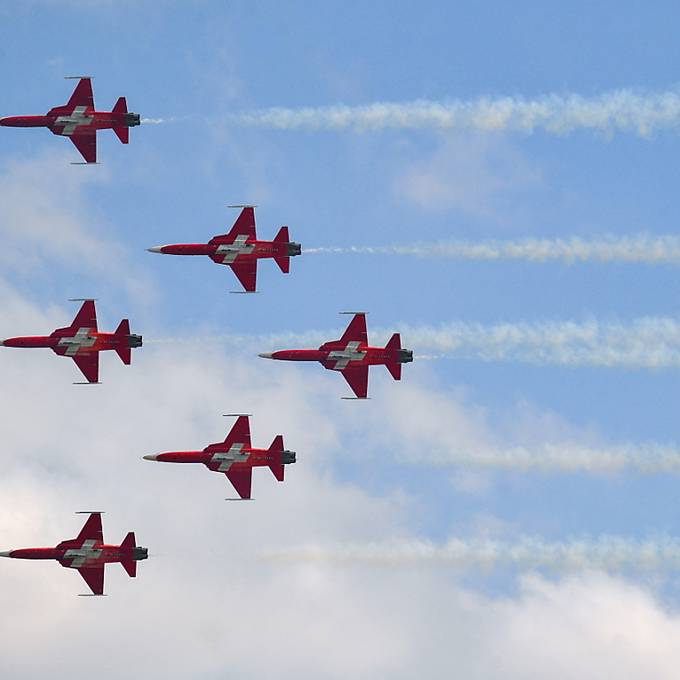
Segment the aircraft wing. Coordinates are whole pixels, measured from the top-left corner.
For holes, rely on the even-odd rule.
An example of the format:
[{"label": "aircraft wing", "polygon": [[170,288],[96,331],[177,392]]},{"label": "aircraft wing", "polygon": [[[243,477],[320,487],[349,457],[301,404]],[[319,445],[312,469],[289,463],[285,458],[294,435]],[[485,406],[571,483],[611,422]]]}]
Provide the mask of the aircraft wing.
[{"label": "aircraft wing", "polygon": [[225,474],[239,495],[243,499],[251,499],[252,468],[250,467],[238,469],[225,471]]},{"label": "aircraft wing", "polygon": [[78,568],[78,571],[85,581],[94,595],[103,595],[104,587],[105,564],[101,564],[94,567],[84,567]]},{"label": "aircraft wing", "polygon": [[88,382],[93,383],[99,382],[98,378],[99,370],[99,353],[95,351],[82,354],[76,354],[71,357],[86,378]]},{"label": "aircraft wing", "polygon": [[89,517],[86,521],[80,532],[75,540],[79,542],[83,542],[87,540],[93,540],[99,543],[103,543],[103,536],[101,514],[99,513],[91,513]]},{"label": "aircraft wing", "polygon": [[368,344],[366,321],[366,317],[364,313],[356,313],[339,341],[343,346],[350,342],[358,342],[362,344]]},{"label": "aircraft wing", "polygon": [[90,78],[81,78],[73,92],[65,108],[72,109],[79,107],[86,107],[94,109],[94,104],[92,86]]},{"label": "aircraft wing", "polygon": [[249,424],[249,418],[246,414],[238,417],[236,421],[225,439],[224,443],[228,449],[235,443],[240,443],[244,445],[244,448],[251,448],[251,438]]},{"label": "aircraft wing", "polygon": [[63,134],[67,136],[72,141],[87,163],[97,163],[96,135],[96,130],[91,128],[73,134],[69,134],[65,126]]},{"label": "aircraft wing", "polygon": [[85,300],[73,321],[71,327],[81,328],[84,327],[97,331],[97,322],[95,305],[94,300]]},{"label": "aircraft wing", "polygon": [[369,365],[361,365],[359,366],[353,366],[343,369],[341,373],[355,394],[359,398],[367,398],[368,384]]},{"label": "aircraft wing", "polygon": [[230,231],[226,234],[213,237],[209,243],[216,244],[233,243],[238,235],[246,236],[249,239],[256,239],[256,231],[254,211],[254,207],[244,207],[241,212]]},{"label": "aircraft wing", "polygon": [[246,291],[251,292],[255,292],[256,288],[257,266],[257,259],[249,259],[247,260],[237,260],[229,264],[235,274]]}]

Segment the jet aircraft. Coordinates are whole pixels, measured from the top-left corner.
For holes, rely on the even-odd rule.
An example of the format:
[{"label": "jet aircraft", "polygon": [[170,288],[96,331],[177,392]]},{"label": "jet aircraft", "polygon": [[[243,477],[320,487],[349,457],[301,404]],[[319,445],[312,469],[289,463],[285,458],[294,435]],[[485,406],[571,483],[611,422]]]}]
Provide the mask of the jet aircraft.
[{"label": "jet aircraft", "polygon": [[365,312],[342,312],[342,314],[355,314],[340,340],[323,343],[318,349],[285,350],[258,354],[263,358],[291,361],[319,361],[326,369],[340,371],[358,399],[367,399],[369,366],[384,364],[395,380],[401,380],[401,363],[413,362],[413,351],[401,348],[400,333],[393,334],[385,347],[371,347],[368,343]]},{"label": "jet aircraft", "polygon": [[148,558],[148,549],[137,545],[134,532],[129,532],[120,545],[104,544],[100,512],[78,513],[79,514],[89,514],[89,517],[76,538],[62,541],[55,547],[31,548],[17,549],[0,552],[0,556],[10,558],[44,560],[49,559],[57,560],[63,567],[77,569],[94,595],[104,595],[105,563],[120,562],[130,577],[136,577],[136,562]]},{"label": "jet aircraft", "polygon": [[290,241],[288,227],[283,225],[272,242],[257,240],[254,210],[254,206],[228,206],[243,208],[231,230],[226,234],[213,237],[207,244],[176,244],[152,247],[147,251],[156,253],[178,255],[201,255],[210,257],[215,263],[230,266],[247,293],[256,292],[257,263],[258,259],[273,258],[283,272],[288,274],[290,266],[290,257],[301,254],[301,245]]},{"label": "jet aircraft", "polygon": [[125,365],[129,365],[131,361],[131,348],[142,347],[142,336],[131,333],[128,319],[123,319],[113,333],[98,332],[94,299],[86,299],[70,326],[57,329],[48,336],[22,336],[5,339],[0,345],[7,347],[36,348],[51,348],[56,354],[72,358],[89,383],[95,384],[99,382],[99,351],[115,350]]},{"label": "jet aircraft", "polygon": [[296,462],[296,453],[285,449],[282,435],[276,436],[268,449],[256,449],[251,446],[251,441],[249,419],[248,415],[239,415],[234,425],[223,442],[211,444],[201,451],[176,451],[143,456],[145,460],[176,463],[199,463],[205,465],[209,470],[224,473],[243,500],[251,499],[252,467],[268,466],[278,481],[284,481],[284,465]]},{"label": "jet aircraft", "polygon": [[53,108],[45,115],[15,116],[0,118],[0,126],[17,127],[47,127],[53,134],[67,137],[71,140],[88,164],[97,163],[96,133],[97,129],[112,129],[124,145],[129,143],[129,128],[140,125],[140,114],[128,112],[125,97],[119,97],[111,112],[95,111],[91,81],[91,77],[72,77],[80,79],[67,104]]}]

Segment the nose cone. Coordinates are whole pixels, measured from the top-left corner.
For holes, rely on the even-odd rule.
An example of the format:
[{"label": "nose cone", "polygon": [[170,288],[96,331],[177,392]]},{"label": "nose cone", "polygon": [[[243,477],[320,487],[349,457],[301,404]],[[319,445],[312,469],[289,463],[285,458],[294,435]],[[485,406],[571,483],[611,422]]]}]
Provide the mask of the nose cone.
[{"label": "nose cone", "polygon": [[158,454],[148,454],[150,455],[145,455],[144,454],[143,459],[153,461],[157,461],[158,459]]},{"label": "nose cone", "polygon": [[7,551],[4,551],[0,552],[0,557],[11,557],[11,550]]},{"label": "nose cone", "polygon": [[162,253],[162,250],[163,246],[155,246],[147,249],[148,252],[157,253]]},{"label": "nose cone", "polygon": [[273,353],[262,353],[258,354],[259,357],[269,359],[273,359]]},{"label": "nose cone", "polygon": [[8,119],[4,118],[0,118],[0,126],[5,126],[7,125],[6,120]]}]

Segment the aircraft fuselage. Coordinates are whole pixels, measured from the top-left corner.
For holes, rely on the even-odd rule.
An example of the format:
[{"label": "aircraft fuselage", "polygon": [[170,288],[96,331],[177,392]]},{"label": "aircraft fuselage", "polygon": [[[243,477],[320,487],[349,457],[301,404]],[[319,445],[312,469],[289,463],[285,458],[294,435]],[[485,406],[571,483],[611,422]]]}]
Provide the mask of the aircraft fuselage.
[{"label": "aircraft fuselage", "polygon": [[0,118],[0,126],[13,127],[45,127],[55,134],[71,136],[83,127],[95,130],[137,126],[141,124],[140,114],[128,112],[101,112],[92,110],[85,107],[76,107],[72,112],[54,110],[46,115],[11,116]]}]

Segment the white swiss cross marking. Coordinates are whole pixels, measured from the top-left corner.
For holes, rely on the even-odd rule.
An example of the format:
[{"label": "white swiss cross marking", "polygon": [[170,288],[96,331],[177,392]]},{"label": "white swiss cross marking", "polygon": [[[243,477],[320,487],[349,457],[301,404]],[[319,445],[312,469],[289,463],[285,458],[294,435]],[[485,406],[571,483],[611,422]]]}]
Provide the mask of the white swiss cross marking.
[{"label": "white swiss cross marking", "polygon": [[244,446],[244,443],[233,443],[228,451],[217,452],[212,455],[211,463],[219,463],[218,471],[226,472],[234,462],[245,462],[248,458],[250,454],[241,452]]},{"label": "white swiss cross marking", "polygon": [[55,124],[64,126],[62,134],[70,136],[80,126],[90,125],[93,121],[95,117],[84,115],[88,107],[79,106],[74,108],[73,112],[70,114],[57,117]]},{"label": "white swiss cross marking", "polygon": [[71,566],[74,567],[81,567],[86,561],[99,558],[103,551],[100,549],[94,549],[95,541],[89,538],[88,540],[84,541],[81,547],[77,548],[68,549],[65,551],[64,558],[68,559],[72,559]]},{"label": "white swiss cross marking", "polygon": [[225,264],[231,264],[239,255],[251,253],[255,249],[255,244],[251,243],[246,243],[248,236],[246,235],[238,235],[234,241],[230,244],[223,244],[219,245],[215,252],[216,255],[224,255],[223,262]]},{"label": "white swiss cross marking", "polygon": [[67,347],[65,354],[68,356],[73,356],[77,354],[80,349],[92,347],[96,341],[96,337],[90,335],[90,328],[79,328],[75,335],[71,337],[63,337],[59,339],[58,345]]},{"label": "white swiss cross marking", "polygon": [[344,370],[351,361],[361,361],[366,356],[367,352],[358,350],[360,343],[359,341],[350,341],[344,350],[334,350],[329,353],[328,358],[329,361],[336,361],[335,365],[332,369],[336,370]]}]

